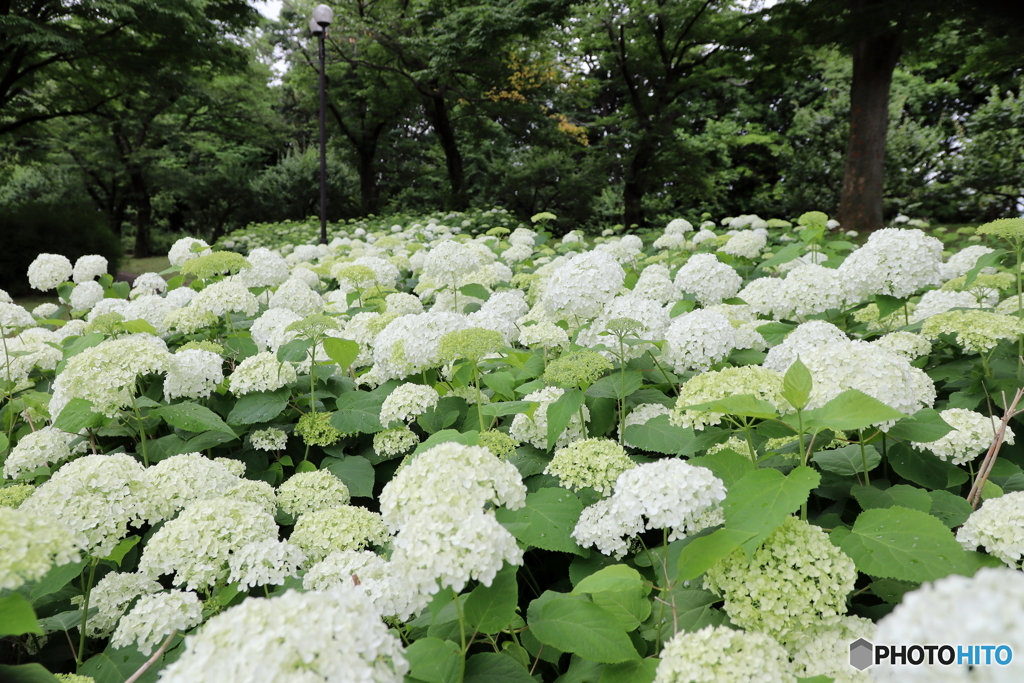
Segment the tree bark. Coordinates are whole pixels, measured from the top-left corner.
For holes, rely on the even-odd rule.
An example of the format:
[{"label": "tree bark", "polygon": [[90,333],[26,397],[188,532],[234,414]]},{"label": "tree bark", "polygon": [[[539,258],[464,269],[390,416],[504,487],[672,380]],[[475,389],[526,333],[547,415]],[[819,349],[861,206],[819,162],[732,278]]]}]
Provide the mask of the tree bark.
[{"label": "tree bark", "polygon": [[[901,35],[897,32],[889,32],[882,35],[862,39],[853,48],[853,76],[851,92],[850,134],[844,170],[838,219],[844,230],[872,231],[883,227],[884,162],[887,136],[889,94],[894,69],[901,52]],[[858,8],[866,4],[865,0],[853,0],[854,7]]]},{"label": "tree bark", "polygon": [[150,256],[151,248],[151,237],[150,228],[152,216],[152,208],[149,193],[141,169],[130,169],[129,174],[135,200],[135,224],[136,232],[133,253],[133,257],[137,259]]},{"label": "tree bark", "polygon": [[449,117],[443,92],[437,92],[427,96],[426,107],[426,112],[431,125],[438,137],[444,153],[450,185],[450,193],[447,206],[449,210],[463,211],[468,208],[468,200],[465,185],[463,159],[457,143],[454,128]]}]

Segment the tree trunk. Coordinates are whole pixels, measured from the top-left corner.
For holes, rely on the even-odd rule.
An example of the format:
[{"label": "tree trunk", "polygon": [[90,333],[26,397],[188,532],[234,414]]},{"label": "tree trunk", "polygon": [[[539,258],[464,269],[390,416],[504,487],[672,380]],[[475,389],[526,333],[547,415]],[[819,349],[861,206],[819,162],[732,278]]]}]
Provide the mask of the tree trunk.
[{"label": "tree trunk", "polygon": [[[845,230],[872,231],[883,227],[883,207],[884,161],[887,135],[889,94],[894,69],[901,52],[901,35],[897,32],[890,32],[883,35],[861,39],[853,48],[853,77],[851,89],[850,134],[842,184],[838,219]],[[852,0],[855,7],[863,5],[865,0]]]},{"label": "tree trunk", "polygon": [[623,181],[623,215],[622,219],[626,232],[631,232],[636,228],[645,226],[643,210],[643,199],[646,193],[648,177],[650,173],[650,167],[654,160],[655,150],[658,143],[654,139],[654,134],[647,129],[637,142],[634,154],[627,167]]},{"label": "tree trunk", "polygon": [[133,255],[136,259],[151,256],[151,241],[150,226],[152,215],[152,208],[149,193],[140,169],[133,169],[129,173],[135,199],[135,207],[136,211],[135,222],[136,231]]},{"label": "tree trunk", "polygon": [[357,147],[358,169],[360,184],[360,202],[362,215],[377,214],[379,199],[378,182],[375,162],[377,142],[376,139]]},{"label": "tree trunk", "polygon": [[463,211],[468,208],[468,199],[465,186],[463,161],[456,139],[454,128],[449,117],[445,100],[443,93],[438,92],[427,96],[426,112],[429,120],[438,137],[445,155],[447,169],[450,185],[450,194],[448,200],[448,210]]}]

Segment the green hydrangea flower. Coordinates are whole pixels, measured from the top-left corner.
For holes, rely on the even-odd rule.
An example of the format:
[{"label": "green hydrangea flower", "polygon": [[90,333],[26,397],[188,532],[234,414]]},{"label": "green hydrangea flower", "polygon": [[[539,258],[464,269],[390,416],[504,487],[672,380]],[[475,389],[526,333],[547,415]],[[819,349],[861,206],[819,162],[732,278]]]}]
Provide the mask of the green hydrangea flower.
[{"label": "green hydrangea flower", "polygon": [[327,412],[315,413],[311,412],[303,415],[299,420],[294,430],[296,434],[300,435],[306,444],[318,446],[329,446],[334,444],[345,435],[336,429],[329,423],[333,413]]},{"label": "green hydrangea flower", "polygon": [[35,490],[35,486],[24,484],[17,484],[0,488],[0,507],[18,508]]},{"label": "green hydrangea flower", "polygon": [[544,378],[548,383],[567,388],[590,386],[608,370],[612,368],[611,362],[599,353],[591,350],[580,350],[568,353],[551,362],[544,374]]},{"label": "green hydrangea flower", "polygon": [[592,488],[603,495],[611,492],[620,474],[636,466],[619,444],[608,439],[598,438],[590,438],[578,441],[557,450],[554,457],[543,472],[557,476],[562,487],[577,491],[587,487]]},{"label": "green hydrangea flower", "polygon": [[507,434],[494,430],[489,430],[479,434],[479,445],[485,447],[493,454],[500,459],[505,459],[514,453],[520,442],[516,440]]},{"label": "green hydrangea flower", "polygon": [[219,251],[189,260],[181,266],[181,275],[192,275],[200,279],[208,279],[224,273],[235,274],[244,269],[251,267],[251,263],[242,255],[234,252],[226,251]]},{"label": "green hydrangea flower", "polygon": [[989,234],[1013,241],[1017,241],[1024,240],[1024,218],[1004,218],[987,223],[977,228],[976,234],[980,235]]},{"label": "green hydrangea flower", "polygon": [[484,356],[495,352],[505,346],[505,340],[499,332],[479,327],[471,327],[471,328],[450,332],[441,337],[439,344],[439,359],[448,362],[465,359],[477,364]]},{"label": "green hydrangea flower", "polygon": [[1014,316],[1005,315],[977,310],[954,310],[931,316],[925,320],[920,333],[926,338],[935,339],[941,334],[955,334],[959,344],[967,353],[985,353],[992,349],[1003,339],[1014,339],[1024,333],[1024,321]]}]

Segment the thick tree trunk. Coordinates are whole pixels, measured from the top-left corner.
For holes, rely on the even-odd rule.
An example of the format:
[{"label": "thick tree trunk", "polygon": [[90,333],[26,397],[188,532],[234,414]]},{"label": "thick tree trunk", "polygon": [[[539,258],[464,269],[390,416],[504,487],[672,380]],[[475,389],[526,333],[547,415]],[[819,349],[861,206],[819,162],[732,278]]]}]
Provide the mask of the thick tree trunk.
[{"label": "thick tree trunk", "polygon": [[379,194],[377,172],[375,164],[377,141],[373,141],[357,147],[358,165],[358,171],[360,182],[360,202],[362,215],[377,214],[379,205]]},{"label": "thick tree trunk", "polygon": [[[838,219],[845,230],[870,231],[883,227],[883,207],[884,161],[887,135],[889,94],[894,69],[901,52],[901,38],[898,32],[863,39],[853,47],[853,78],[851,90],[850,134],[842,184]],[[864,0],[854,0],[855,7],[864,4]]]},{"label": "thick tree trunk", "polygon": [[136,232],[133,253],[135,259],[151,256],[151,238],[150,227],[152,216],[152,208],[149,194],[141,171],[133,170],[129,173],[135,199],[135,208],[136,212],[135,221]]},{"label": "thick tree trunk", "polygon": [[638,227],[644,227],[645,221],[643,210],[643,199],[646,193],[648,179],[653,161],[657,144],[652,133],[648,129],[636,144],[636,149],[626,169],[623,181],[623,225],[628,233]]},{"label": "thick tree trunk", "polygon": [[445,156],[450,185],[450,195],[448,199],[448,209],[462,211],[468,208],[468,199],[465,186],[463,160],[457,142],[454,129],[448,114],[447,107],[443,93],[439,93],[428,96],[426,105],[427,115],[432,127],[437,134]]}]

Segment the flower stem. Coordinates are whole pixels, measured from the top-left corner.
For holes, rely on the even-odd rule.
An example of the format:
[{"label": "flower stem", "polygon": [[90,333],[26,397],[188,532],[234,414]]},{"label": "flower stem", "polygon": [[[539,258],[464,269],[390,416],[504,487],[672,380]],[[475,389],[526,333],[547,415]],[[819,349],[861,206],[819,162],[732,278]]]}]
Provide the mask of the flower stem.
[{"label": "flower stem", "polygon": [[91,593],[95,577],[95,573],[99,562],[99,558],[93,558],[90,564],[90,568],[88,578],[85,588],[84,599],[82,609],[82,617],[80,625],[80,633],[79,642],[76,659],[76,672],[81,666],[85,658],[86,636]]}]

